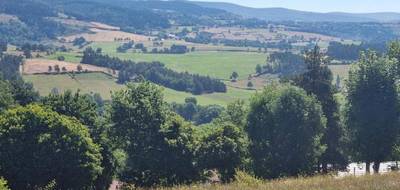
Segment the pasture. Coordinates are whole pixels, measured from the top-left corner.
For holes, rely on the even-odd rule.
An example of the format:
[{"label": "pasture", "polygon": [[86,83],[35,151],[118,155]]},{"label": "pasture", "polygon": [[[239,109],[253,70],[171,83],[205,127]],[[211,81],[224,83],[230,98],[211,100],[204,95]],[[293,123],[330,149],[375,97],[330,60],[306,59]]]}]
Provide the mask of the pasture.
[{"label": "pasture", "polygon": [[[116,83],[114,78],[101,73],[83,73],[81,74],[76,74],[74,79],[69,74],[47,75],[23,75],[24,79],[28,82],[31,82],[41,95],[47,95],[51,92],[53,88],[57,88],[61,92],[68,90],[76,91],[79,89],[83,93],[99,93],[103,98],[107,100],[111,99],[111,91],[119,90],[124,88],[124,85],[118,84]],[[225,105],[235,100],[239,99],[248,100],[256,91],[248,90],[243,90],[229,87],[227,93],[217,93],[201,95],[196,96],[189,93],[181,92],[166,88],[163,88],[164,90],[165,101],[172,102],[183,103],[185,98],[190,97],[196,97],[200,105],[208,105],[212,104]]]},{"label": "pasture", "polygon": [[159,54],[127,53],[117,53],[116,49],[119,45],[115,43],[95,43],[90,46],[97,48],[102,48],[104,53],[114,57],[118,57],[122,59],[137,61],[137,62],[144,61],[150,62],[153,61],[159,61],[165,64],[169,68],[177,71],[186,72],[203,75],[225,80],[228,80],[233,71],[239,72],[239,79],[246,79],[251,74],[255,73],[256,64],[265,64],[267,54],[250,52],[230,52],[220,51],[194,52],[183,54]]}]

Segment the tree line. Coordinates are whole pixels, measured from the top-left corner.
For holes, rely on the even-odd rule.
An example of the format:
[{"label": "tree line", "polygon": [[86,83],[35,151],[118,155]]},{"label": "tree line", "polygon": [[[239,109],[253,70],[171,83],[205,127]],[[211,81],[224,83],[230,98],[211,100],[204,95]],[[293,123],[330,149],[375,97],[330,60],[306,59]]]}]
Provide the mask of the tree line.
[{"label": "tree line", "polygon": [[[317,47],[305,53],[306,71],[287,83],[270,85],[253,96],[248,103],[236,101],[228,105],[224,111],[209,124],[198,126],[194,126],[172,111],[170,105],[164,102],[162,90],[157,86],[148,82],[128,83],[126,88],[112,93],[111,101],[106,104],[93,96],[75,92],[55,93],[31,101],[27,104],[20,103],[15,95],[5,99],[6,104],[1,104],[0,129],[0,173],[12,189],[38,189],[51,186],[57,189],[107,189],[112,180],[116,178],[125,183],[126,188],[168,186],[201,182],[207,178],[207,171],[216,170],[222,182],[232,182],[237,170],[243,170],[262,179],[273,179],[292,176],[304,176],[344,169],[349,161],[372,163],[374,171],[378,173],[380,163],[387,160],[398,159],[399,118],[400,114],[397,80],[399,76],[400,43],[394,43],[389,46],[388,55],[379,56],[374,52],[365,52],[351,70],[345,93],[346,101],[343,105],[338,102],[332,82],[332,74],[326,64],[326,56],[322,55]],[[5,97],[13,92],[1,89],[0,97]],[[189,98],[186,103],[196,104],[195,99]],[[6,78],[1,82],[10,83],[10,79]],[[103,106],[107,109],[98,109]]]},{"label": "tree line", "polygon": [[386,43],[366,43],[364,42],[358,45],[354,44],[343,44],[339,42],[330,42],[327,53],[328,56],[334,59],[341,60],[358,60],[360,57],[360,52],[368,50],[368,49],[373,50],[381,54],[386,52]]},{"label": "tree line", "polygon": [[304,61],[304,57],[302,55],[298,55],[290,52],[275,52],[270,54],[270,55],[267,59],[265,65],[257,65],[255,69],[256,69],[256,74],[260,75],[263,74],[278,74],[285,77],[290,76],[294,76],[302,73],[305,72],[306,65]]},{"label": "tree line", "polygon": [[226,87],[224,83],[219,80],[195,74],[191,74],[184,72],[179,73],[170,69],[165,68],[165,66],[158,62],[146,63],[144,62],[136,63],[132,61],[125,60],[121,60],[117,58],[112,58],[106,55],[103,55],[88,47],[84,52],[84,54],[81,63],[90,64],[109,68],[115,70],[119,70],[118,82],[123,83],[131,81],[140,80],[143,78],[152,82],[175,90],[189,92],[195,94],[199,94],[219,92],[226,92]]}]

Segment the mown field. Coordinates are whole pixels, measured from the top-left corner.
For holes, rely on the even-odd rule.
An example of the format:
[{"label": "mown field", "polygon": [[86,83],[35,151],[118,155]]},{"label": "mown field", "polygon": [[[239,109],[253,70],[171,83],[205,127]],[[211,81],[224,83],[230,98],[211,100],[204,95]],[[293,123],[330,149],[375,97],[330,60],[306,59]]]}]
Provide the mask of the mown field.
[{"label": "mown field", "polygon": [[[108,42],[104,43],[93,43],[91,46],[95,48],[102,48],[103,52],[111,56],[137,61],[159,61],[165,64],[167,67],[177,71],[185,71],[197,74],[206,75],[224,80],[228,80],[233,71],[239,72],[239,79],[247,79],[248,75],[255,73],[255,68],[257,64],[265,64],[267,56],[268,54],[251,52],[237,52],[215,51],[201,51],[179,55],[175,54],[150,54],[134,53],[130,52],[126,53],[117,53],[116,49],[120,43]],[[82,55],[78,52],[57,52],[57,53],[49,56],[46,58],[55,60],[59,56],[65,56],[66,61],[75,63],[80,62]],[[332,65],[330,66],[335,78],[338,74],[342,79],[346,79],[348,76],[349,65]]]},{"label": "mown field", "polygon": [[[76,74],[75,79],[66,74],[54,75],[24,75],[24,79],[28,82],[31,82],[41,95],[47,95],[51,92],[53,88],[57,88],[61,92],[68,90],[75,91],[79,89],[84,93],[100,93],[103,98],[109,100],[111,97],[111,91],[119,90],[124,88],[124,85],[117,84],[114,78],[101,73],[88,73],[84,74]],[[225,105],[237,99],[242,99],[246,100],[250,98],[255,91],[237,89],[233,88],[228,88],[228,93],[216,93],[196,96],[188,93],[175,91],[175,90],[164,88],[164,94],[166,102],[174,102],[183,103],[186,97],[196,97],[200,105],[208,105],[212,104]]]},{"label": "mown field", "polygon": [[248,176],[240,177],[237,181],[230,184],[222,185],[200,185],[186,186],[171,188],[160,188],[163,190],[206,190],[210,189],[217,190],[396,190],[400,189],[400,173],[389,173],[391,174],[377,175],[372,175],[357,177],[350,177],[338,178],[326,176],[319,176],[307,178],[302,178],[284,179],[272,181],[263,181],[252,178]]},{"label": "mown field", "polygon": [[228,79],[234,70],[239,73],[239,78],[242,79],[247,78],[249,74],[255,73],[256,64],[265,64],[267,56],[268,54],[251,52],[238,52],[216,51],[201,51],[184,54],[152,54],[134,53],[130,52],[126,53],[117,53],[116,50],[120,43],[93,43],[91,46],[95,48],[102,48],[103,52],[111,56],[137,61],[159,61],[165,64],[167,67],[177,71],[186,71],[193,73],[204,75],[209,75],[209,76],[221,79]]}]

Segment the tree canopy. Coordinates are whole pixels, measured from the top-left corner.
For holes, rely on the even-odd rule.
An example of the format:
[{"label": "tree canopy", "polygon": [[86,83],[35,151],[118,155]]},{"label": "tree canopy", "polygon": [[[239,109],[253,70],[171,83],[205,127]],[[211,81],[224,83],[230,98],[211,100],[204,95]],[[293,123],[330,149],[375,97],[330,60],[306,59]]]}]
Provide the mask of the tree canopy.
[{"label": "tree canopy", "polygon": [[267,178],[274,178],[314,173],[317,160],[325,148],[321,143],[322,134],[325,128],[325,119],[323,115],[321,106],[315,98],[307,95],[305,91],[296,87],[288,86],[281,87],[268,87],[263,92],[258,94],[251,99],[249,115],[246,129],[251,142],[250,149],[250,153],[253,160],[253,169],[255,174],[260,177]]},{"label": "tree canopy", "polygon": [[58,189],[82,189],[90,187],[102,170],[100,163],[102,159],[98,145],[94,144],[87,130],[78,120],[63,116],[37,105],[31,105],[24,107],[18,107],[7,111],[0,116],[0,158],[0,173],[8,180],[9,184],[12,189],[30,189],[43,187],[54,180]]}]

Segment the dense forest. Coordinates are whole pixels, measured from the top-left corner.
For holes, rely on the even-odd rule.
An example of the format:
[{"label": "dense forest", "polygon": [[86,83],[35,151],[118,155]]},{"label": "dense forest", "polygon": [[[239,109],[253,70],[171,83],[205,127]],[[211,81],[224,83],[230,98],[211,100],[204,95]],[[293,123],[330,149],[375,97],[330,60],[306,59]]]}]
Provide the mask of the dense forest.
[{"label": "dense forest", "polygon": [[0,38],[5,40],[10,43],[17,44],[19,45],[26,42],[34,41],[38,41],[46,39],[55,39],[56,37],[61,35],[79,31],[81,31],[73,28],[69,28],[61,24],[50,19],[50,17],[56,17],[57,13],[47,5],[38,1],[29,1],[20,0],[16,1],[0,1],[0,12],[3,13],[17,16],[18,20],[13,20],[9,22],[0,22]]},{"label": "dense forest", "polygon": [[180,73],[167,68],[162,63],[156,62],[148,63],[142,62],[136,63],[132,61],[126,61],[116,58],[112,58],[106,55],[102,55],[100,51],[87,48],[84,53],[81,63],[92,64],[98,66],[106,67],[119,72],[118,77],[118,82],[123,83],[138,80],[140,81],[142,77],[147,80],[152,82],[175,90],[189,92],[195,94],[199,94],[219,92],[226,92],[227,89],[224,83],[219,80],[195,74],[190,74],[186,72]]},{"label": "dense forest", "polygon": [[332,58],[334,59],[341,60],[354,60],[352,61],[359,59],[360,55],[360,52],[368,50],[372,50],[377,52],[381,54],[386,52],[387,44],[385,43],[362,43],[358,45],[354,44],[344,44],[337,42],[330,42],[329,47],[328,45],[327,55]]}]

